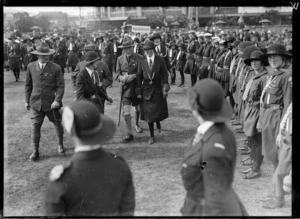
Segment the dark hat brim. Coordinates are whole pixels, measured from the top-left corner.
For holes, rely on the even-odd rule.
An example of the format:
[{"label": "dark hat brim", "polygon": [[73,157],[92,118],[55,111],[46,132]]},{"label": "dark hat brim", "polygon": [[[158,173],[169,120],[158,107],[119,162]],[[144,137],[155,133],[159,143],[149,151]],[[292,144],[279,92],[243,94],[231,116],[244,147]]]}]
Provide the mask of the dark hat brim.
[{"label": "dark hat brim", "polygon": [[161,36],[160,36],[154,35],[156,36],[151,36],[149,39],[153,41],[155,39],[159,39],[157,38],[161,39]]},{"label": "dark hat brim", "polygon": [[49,52],[45,53],[38,52],[37,50],[31,52],[32,54],[45,56],[54,54],[55,52],[55,50],[53,49],[49,49]]},{"label": "dark hat brim", "polygon": [[96,59],[89,61],[90,62],[85,61],[85,64],[86,66],[98,60],[100,60],[100,57],[97,57]]},{"label": "dark hat brim", "polygon": [[262,58],[266,58],[267,60],[268,56],[274,55],[278,55],[283,56],[290,59],[292,58],[292,55],[291,55],[287,53],[286,54],[280,53],[276,53],[268,54],[269,53],[262,55]]},{"label": "dark hat brim", "polygon": [[223,103],[223,105],[220,111],[216,112],[205,112],[202,114],[201,115],[205,121],[210,121],[218,123],[216,122],[226,122],[230,120],[232,116],[233,112],[233,110],[229,102],[224,98]]},{"label": "dark hat brim", "polygon": [[90,135],[81,135],[79,131],[76,132],[77,136],[81,141],[83,143],[89,145],[102,144],[106,142],[112,138],[116,130],[116,126],[113,120],[101,113],[102,127],[96,134]]},{"label": "dark hat brim", "polygon": [[134,44],[130,45],[126,45],[125,46],[123,45],[117,47],[119,48],[123,48],[121,49],[127,48],[134,47]]},{"label": "dark hat brim", "polygon": [[264,58],[263,59],[263,55],[261,56],[262,58],[249,58],[244,60],[244,63],[249,66],[251,66],[251,61],[256,60],[257,61],[261,61],[262,62],[264,66],[268,66],[269,65],[268,61]]}]

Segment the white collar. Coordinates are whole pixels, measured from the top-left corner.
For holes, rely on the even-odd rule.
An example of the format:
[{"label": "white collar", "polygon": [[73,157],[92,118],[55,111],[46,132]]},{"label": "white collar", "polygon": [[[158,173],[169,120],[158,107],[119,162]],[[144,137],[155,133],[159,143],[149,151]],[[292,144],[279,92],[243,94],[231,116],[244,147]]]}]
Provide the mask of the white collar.
[{"label": "white collar", "polygon": [[42,63],[38,60],[39,65],[42,70],[43,66],[44,68],[47,63],[46,61],[46,63]]},{"label": "white collar", "polygon": [[90,76],[92,77],[92,74],[93,70],[89,69],[90,68],[85,67]]},{"label": "white collar", "polygon": [[147,55],[147,59],[149,63],[151,58],[153,64],[154,60],[154,55],[153,53],[152,57],[148,57]]},{"label": "white collar", "polygon": [[75,149],[75,153],[80,152],[92,151],[97,150],[103,146],[99,145],[79,145],[81,146],[76,146]]},{"label": "white collar", "polygon": [[200,125],[199,126],[197,129],[197,132],[203,135],[209,130],[209,128],[213,126],[214,124],[214,122],[210,121],[206,121]]}]

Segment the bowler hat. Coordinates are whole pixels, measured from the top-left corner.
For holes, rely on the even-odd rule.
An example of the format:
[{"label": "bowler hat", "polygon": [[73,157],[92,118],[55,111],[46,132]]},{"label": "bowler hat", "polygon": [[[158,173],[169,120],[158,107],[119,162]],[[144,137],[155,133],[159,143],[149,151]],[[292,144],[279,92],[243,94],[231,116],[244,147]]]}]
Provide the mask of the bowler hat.
[{"label": "bowler hat", "polygon": [[144,50],[153,49],[155,48],[154,42],[150,40],[146,40],[144,43],[143,48]]},{"label": "bowler hat", "polygon": [[287,52],[286,48],[283,44],[279,43],[274,43],[269,46],[268,45],[267,52],[267,53],[263,55],[265,56],[276,55],[280,55],[288,58],[292,58],[292,55]]},{"label": "bowler hat", "polygon": [[55,50],[54,49],[50,49],[48,45],[49,44],[47,44],[43,42],[39,45],[38,45],[36,50],[31,52],[32,54],[46,56],[51,55],[55,53]]},{"label": "bowler hat", "polygon": [[83,145],[95,145],[104,143],[113,137],[116,130],[116,126],[113,120],[107,116],[103,114],[101,114],[96,105],[90,101],[85,100],[81,100],[76,102],[70,107],[66,106],[64,109],[62,119],[63,117],[63,122],[64,126],[69,133],[78,137]]},{"label": "bowler hat", "polygon": [[268,64],[268,62],[264,57],[263,59],[263,55],[264,53],[262,51],[258,50],[251,52],[250,57],[244,60],[244,63],[247,65],[251,66],[251,61],[256,60],[257,60],[261,61],[264,65],[265,66],[269,65]]},{"label": "bowler hat", "polygon": [[93,51],[89,51],[85,53],[85,59],[86,65],[88,65],[98,60],[100,60],[100,57],[99,57],[97,52]]},{"label": "bowler hat", "polygon": [[161,37],[159,33],[155,33],[150,37],[150,40],[154,41],[153,40],[158,38],[161,39]]},{"label": "bowler hat", "polygon": [[215,122],[225,122],[230,120],[232,116],[233,110],[231,106],[227,100],[226,102],[224,91],[220,84],[216,81],[212,79],[204,79],[197,82],[195,86],[190,89],[188,97],[189,97],[189,102],[192,108],[198,112],[202,116],[204,120]]},{"label": "bowler hat", "polygon": [[254,51],[260,51],[260,48],[256,46],[252,45],[249,46],[244,49],[242,56],[241,54],[241,58],[245,59],[243,60],[250,58],[250,54]]},{"label": "bowler hat", "polygon": [[236,39],[232,36],[230,36],[229,38],[228,36],[227,42],[229,43],[233,43],[235,40]]},{"label": "bowler hat", "polygon": [[139,43],[140,43],[140,41],[138,37],[135,37],[133,41]]},{"label": "bowler hat", "polygon": [[123,40],[122,45],[117,48],[124,48],[122,49],[127,48],[134,47],[134,43],[131,39],[127,38]]}]

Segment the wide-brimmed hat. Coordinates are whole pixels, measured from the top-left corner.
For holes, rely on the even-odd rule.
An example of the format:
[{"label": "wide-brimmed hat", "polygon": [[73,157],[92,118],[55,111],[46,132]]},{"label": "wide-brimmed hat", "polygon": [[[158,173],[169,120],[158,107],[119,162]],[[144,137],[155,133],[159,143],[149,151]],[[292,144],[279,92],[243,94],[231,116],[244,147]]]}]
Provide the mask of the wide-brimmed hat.
[{"label": "wide-brimmed hat", "polygon": [[85,59],[86,65],[88,65],[98,60],[100,60],[100,58],[97,52],[93,51],[87,51],[85,54]]},{"label": "wide-brimmed hat", "polygon": [[158,33],[154,33],[149,39],[153,41],[155,41],[153,40],[158,38],[161,39],[161,35]]},{"label": "wide-brimmed hat", "polygon": [[245,48],[251,45],[253,45],[253,43],[249,41],[241,41],[239,45],[238,44],[238,49],[242,51],[243,52]]},{"label": "wide-brimmed hat", "polygon": [[227,46],[227,41],[225,40],[220,40],[219,43],[219,45],[222,45]]},{"label": "wide-brimmed hat", "polygon": [[137,37],[136,37],[132,40],[135,42],[140,43],[140,39]]},{"label": "wide-brimmed hat", "polygon": [[154,42],[150,40],[146,40],[144,43],[143,48],[143,50],[154,49],[155,47]]},{"label": "wide-brimmed hat", "polygon": [[36,50],[31,52],[32,54],[46,56],[51,55],[55,53],[55,50],[54,49],[50,49],[48,45],[49,44],[47,44],[43,42],[42,43],[38,45]]},{"label": "wide-brimmed hat", "polygon": [[249,45],[251,46],[247,46],[244,50],[242,56],[241,54],[241,58],[245,59],[243,60],[250,58],[250,54],[254,51],[261,51],[260,48],[254,45]]},{"label": "wide-brimmed hat", "polygon": [[229,36],[227,40],[228,43],[232,43],[236,40],[233,36]]},{"label": "wide-brimmed hat", "polygon": [[197,110],[204,120],[215,122],[225,122],[230,120],[232,116],[233,110],[231,106],[228,101],[226,101],[225,97],[225,93],[223,89],[220,84],[216,81],[212,79],[204,79],[197,82],[194,87],[191,88],[188,95],[190,104],[193,110]]},{"label": "wide-brimmed hat", "polygon": [[169,47],[170,48],[172,48],[172,46],[175,46],[175,49],[178,49],[178,44],[177,46],[176,42],[170,42]]},{"label": "wide-brimmed hat", "polygon": [[73,135],[77,136],[84,145],[91,145],[102,144],[112,138],[116,130],[116,126],[113,120],[107,116],[103,114],[101,114],[99,110],[95,104],[90,101],[85,100],[81,100],[76,102],[70,107],[66,106],[63,111],[62,120],[63,118],[63,124],[67,131]]},{"label": "wide-brimmed hat", "polygon": [[267,53],[263,55],[266,56],[266,57],[272,55],[279,55],[283,56],[287,58],[292,58],[292,55],[291,54],[287,52],[286,48],[283,44],[279,43],[275,43],[271,44],[271,45],[267,47]]},{"label": "wide-brimmed hat", "polygon": [[187,33],[190,34],[194,35],[194,36],[197,40],[197,36],[195,31],[192,30]]},{"label": "wide-brimmed hat", "polygon": [[125,39],[127,40],[123,40],[122,45],[117,48],[123,48],[124,49],[125,48],[134,47],[134,42],[130,39]]},{"label": "wide-brimmed hat", "polygon": [[264,56],[263,57],[264,53],[262,51],[258,50],[251,52],[250,57],[244,60],[244,63],[247,65],[251,66],[251,61],[256,60],[258,60],[262,62],[264,66],[270,65],[268,63],[268,62]]}]

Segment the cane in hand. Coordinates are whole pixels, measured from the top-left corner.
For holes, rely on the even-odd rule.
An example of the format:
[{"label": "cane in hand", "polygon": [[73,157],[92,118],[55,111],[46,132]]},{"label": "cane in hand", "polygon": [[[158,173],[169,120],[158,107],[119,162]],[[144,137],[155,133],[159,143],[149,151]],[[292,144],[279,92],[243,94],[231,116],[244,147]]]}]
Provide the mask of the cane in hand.
[{"label": "cane in hand", "polygon": [[[58,129],[56,116],[54,110],[56,109],[51,108],[51,110],[53,114],[55,126],[57,130],[58,133]],[[66,157],[64,149],[62,152],[63,152],[64,157]],[[59,133],[58,134],[59,136]]]}]

